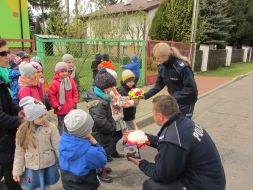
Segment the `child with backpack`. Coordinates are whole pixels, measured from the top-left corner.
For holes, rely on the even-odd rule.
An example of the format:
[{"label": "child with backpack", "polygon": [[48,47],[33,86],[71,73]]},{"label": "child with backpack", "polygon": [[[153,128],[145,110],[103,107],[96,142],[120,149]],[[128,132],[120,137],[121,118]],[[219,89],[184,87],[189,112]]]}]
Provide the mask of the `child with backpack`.
[{"label": "child with backpack", "polygon": [[49,88],[49,98],[51,106],[52,107],[54,108],[54,113],[57,115],[58,119],[58,128],[61,135],[64,129],[64,122],[63,122],[65,115],[69,113],[75,107],[78,102],[78,91],[76,85],[74,81],[71,77],[68,71],[68,67],[66,63],[64,62],[60,62],[56,64],[55,69],[55,73],[53,77],[53,80]]},{"label": "child with backpack", "polygon": [[16,182],[23,183],[23,184],[27,190],[33,190],[40,187],[40,190],[44,190],[49,186],[57,183],[59,176],[58,169],[56,164],[58,155],[58,143],[60,138],[59,133],[57,129],[53,124],[48,121],[47,116],[47,111],[44,105],[39,101],[31,97],[26,97],[21,99],[19,103],[20,107],[23,107],[24,112],[25,116],[25,122],[22,123],[18,129],[16,137],[16,145],[14,161],[13,170],[13,178]]},{"label": "child with backpack", "polygon": [[59,163],[61,171],[62,182],[64,190],[96,190],[99,186],[99,181],[97,177],[96,169],[102,168],[106,164],[107,160],[106,154],[104,150],[97,142],[95,138],[91,135],[94,122],[92,118],[89,114],[84,111],[80,109],[70,111],[65,117],[64,122],[68,132],[63,132],[59,145]]}]

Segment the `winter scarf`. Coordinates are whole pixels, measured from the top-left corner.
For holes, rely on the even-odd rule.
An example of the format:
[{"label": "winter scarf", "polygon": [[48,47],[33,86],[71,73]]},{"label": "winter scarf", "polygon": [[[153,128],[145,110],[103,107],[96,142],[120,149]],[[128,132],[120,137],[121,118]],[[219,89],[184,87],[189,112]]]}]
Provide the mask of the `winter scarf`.
[{"label": "winter scarf", "polygon": [[18,80],[18,83],[20,87],[23,86],[38,86],[39,84],[40,83],[36,80],[32,80],[24,76],[20,76]]},{"label": "winter scarf", "polygon": [[74,79],[76,74],[76,67],[72,68],[68,68],[68,70],[71,74],[70,75],[72,79]]},{"label": "winter scarf", "polygon": [[6,84],[8,84],[10,82],[9,77],[9,73],[8,68],[6,68],[0,67],[0,79]]},{"label": "winter scarf", "polygon": [[110,95],[105,94],[101,89],[95,86],[94,85],[93,91],[97,96],[110,103],[112,101],[113,97]]},{"label": "winter scarf", "polygon": [[[9,73],[8,68],[6,68],[0,67],[0,79],[3,83],[8,84],[9,84],[10,80],[9,77]],[[12,97],[13,95],[13,93],[11,89],[9,88],[8,87],[9,92],[11,95]]]},{"label": "winter scarf", "polygon": [[60,93],[59,100],[60,104],[65,104],[65,90],[69,90],[72,89],[72,84],[71,86],[70,78],[68,77],[64,78],[59,78],[60,83],[61,81],[60,88]]}]

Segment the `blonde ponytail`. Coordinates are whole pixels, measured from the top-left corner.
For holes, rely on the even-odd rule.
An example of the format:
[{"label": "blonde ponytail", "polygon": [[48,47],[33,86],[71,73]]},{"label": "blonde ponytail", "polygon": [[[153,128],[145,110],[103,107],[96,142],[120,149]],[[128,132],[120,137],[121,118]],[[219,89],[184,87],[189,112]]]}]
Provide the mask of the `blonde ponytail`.
[{"label": "blonde ponytail", "polygon": [[172,54],[171,55],[177,58],[182,60],[183,61],[188,62],[186,63],[190,63],[189,59],[185,56],[183,56],[177,48],[173,47],[171,47]]},{"label": "blonde ponytail", "polygon": [[169,46],[167,43],[159,43],[155,45],[153,49],[153,54],[156,58],[157,57],[165,55],[168,55],[169,57],[169,59],[174,56],[175,57],[182,60],[183,61],[188,62],[186,63],[190,63],[189,59],[181,54],[179,50],[177,48]]},{"label": "blonde ponytail", "polygon": [[25,121],[19,127],[16,136],[16,140],[18,145],[24,149],[28,149],[28,147],[36,148],[35,138],[33,134],[32,129],[34,125],[33,122]]}]

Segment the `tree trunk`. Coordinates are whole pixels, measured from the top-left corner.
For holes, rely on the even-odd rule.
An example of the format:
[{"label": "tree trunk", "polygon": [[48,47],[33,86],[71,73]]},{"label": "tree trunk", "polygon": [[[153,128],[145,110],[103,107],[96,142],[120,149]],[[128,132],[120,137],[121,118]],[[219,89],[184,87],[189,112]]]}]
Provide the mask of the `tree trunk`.
[{"label": "tree trunk", "polygon": [[40,4],[42,13],[42,28],[43,34],[45,31],[45,22],[44,9],[44,5],[43,0],[40,0]]},{"label": "tree trunk", "polygon": [[65,3],[67,11],[67,22],[69,25],[70,21],[70,11],[69,4],[69,0],[65,0]]},{"label": "tree trunk", "polygon": [[78,0],[75,0],[75,11],[76,19],[78,16],[78,4],[79,4]]}]

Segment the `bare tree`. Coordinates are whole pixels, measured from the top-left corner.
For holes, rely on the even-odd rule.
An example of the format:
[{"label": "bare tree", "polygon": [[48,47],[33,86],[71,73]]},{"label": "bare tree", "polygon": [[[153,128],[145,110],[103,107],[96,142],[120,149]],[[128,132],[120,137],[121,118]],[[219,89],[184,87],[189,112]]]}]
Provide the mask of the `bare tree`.
[{"label": "bare tree", "polygon": [[67,13],[67,22],[69,25],[70,21],[70,11],[69,4],[69,0],[65,0],[65,4]]}]

